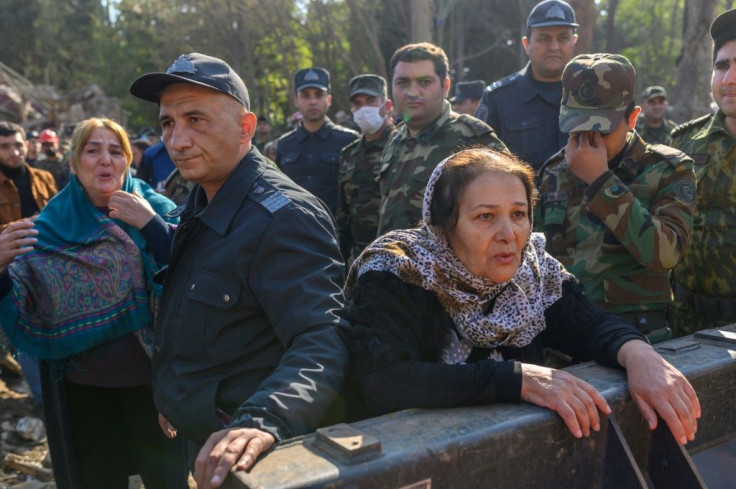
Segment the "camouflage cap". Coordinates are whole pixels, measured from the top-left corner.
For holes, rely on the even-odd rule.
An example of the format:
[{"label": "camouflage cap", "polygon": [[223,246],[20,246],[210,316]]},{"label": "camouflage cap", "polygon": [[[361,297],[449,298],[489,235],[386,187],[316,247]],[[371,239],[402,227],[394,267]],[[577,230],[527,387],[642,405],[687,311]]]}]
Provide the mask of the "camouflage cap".
[{"label": "camouflage cap", "polygon": [[373,74],[363,74],[352,78],[349,82],[349,99],[358,94],[363,94],[373,96],[381,96],[387,99],[387,86],[386,81],[383,77]]},{"label": "camouflage cap", "polygon": [[717,16],[715,20],[712,23],[710,29],[710,34],[713,40],[713,59],[715,60],[716,53],[725,43],[736,38],[736,9],[731,9]]},{"label": "camouflage cap", "polygon": [[298,70],[294,76],[294,82],[295,92],[309,87],[317,88],[329,92],[330,90],[330,74],[325,68],[313,67]]},{"label": "camouflage cap", "polygon": [[641,96],[641,100],[648,101],[655,98],[660,97],[667,99],[667,93],[665,88],[661,86],[649,86],[644,89]]},{"label": "camouflage cap", "polygon": [[468,99],[475,100],[481,100],[486,85],[483,80],[473,80],[475,81],[460,82],[456,83],[455,96],[449,100],[452,103],[458,103]]},{"label": "camouflage cap", "polygon": [[567,64],[562,75],[563,93],[559,118],[561,132],[597,131],[605,133],[613,131],[620,123],[624,116],[627,107],[633,100],[635,85],[635,71],[628,59],[621,55],[600,53],[578,55]]},{"label": "camouflage cap", "polygon": [[526,25],[527,31],[533,27],[561,26],[578,27],[576,22],[575,13],[571,6],[567,2],[560,0],[544,0],[535,6],[530,13],[527,19]]}]

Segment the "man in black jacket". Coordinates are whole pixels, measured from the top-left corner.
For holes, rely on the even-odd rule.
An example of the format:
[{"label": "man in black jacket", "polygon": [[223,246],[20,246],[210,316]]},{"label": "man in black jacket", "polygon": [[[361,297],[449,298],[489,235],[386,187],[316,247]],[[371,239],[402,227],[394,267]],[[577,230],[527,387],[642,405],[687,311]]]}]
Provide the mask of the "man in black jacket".
[{"label": "man in black jacket", "polygon": [[199,488],[219,487],[231,468],[246,469],[276,441],[312,431],[320,422],[341,387],[348,359],[340,330],[349,324],[344,320],[342,287],[344,267],[337,244],[333,219],[324,204],[272,167],[251,143],[257,121],[249,109],[248,91],[240,77],[222,60],[197,53],[180,56],[165,73],[149,73],[137,79],[130,88],[133,95],[159,104],[164,145],[183,178],[197,182],[181,211],[181,222],[175,236],[158,319],[153,360],[155,404],[162,414],[161,427],[173,437],[177,430],[190,441],[190,460],[197,454],[193,472]]}]

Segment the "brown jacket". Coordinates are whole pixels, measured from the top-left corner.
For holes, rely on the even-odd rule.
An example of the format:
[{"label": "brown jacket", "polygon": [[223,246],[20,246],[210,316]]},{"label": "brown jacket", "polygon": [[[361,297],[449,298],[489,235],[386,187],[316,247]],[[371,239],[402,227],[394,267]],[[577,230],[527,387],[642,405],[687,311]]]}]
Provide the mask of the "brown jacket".
[{"label": "brown jacket", "polygon": [[[0,172],[0,230],[4,229],[10,223],[21,219],[21,203],[17,188],[12,180]],[[52,174],[44,170],[34,168],[26,164],[26,168],[30,171],[31,192],[38,207],[42,209],[47,203],[57,192],[57,188]]]}]

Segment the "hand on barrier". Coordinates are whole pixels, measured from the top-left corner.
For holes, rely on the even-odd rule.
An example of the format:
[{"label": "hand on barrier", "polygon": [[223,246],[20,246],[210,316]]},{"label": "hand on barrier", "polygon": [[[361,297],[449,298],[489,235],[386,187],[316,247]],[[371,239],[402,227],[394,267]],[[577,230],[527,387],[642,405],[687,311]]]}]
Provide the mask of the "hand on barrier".
[{"label": "hand on barrier", "polygon": [[627,342],[619,349],[618,356],[619,363],[627,370],[629,388],[631,395],[652,431],[657,427],[657,414],[666,422],[675,439],[682,445],[694,440],[697,429],[697,420],[701,415],[701,408],[695,391],[683,374],[665,360],[648,344],[640,340],[632,340]]},{"label": "hand on barrier", "polygon": [[261,453],[269,449],[276,442],[272,434],[257,429],[247,428],[230,428],[213,433],[209,437],[196,458],[194,476],[198,489],[210,489],[218,487],[223,483],[229,471],[234,467],[235,470],[245,470],[251,467]]},{"label": "hand on barrier", "polygon": [[522,364],[522,383],[521,396],[523,400],[553,410],[559,414],[575,437],[589,436],[591,428],[594,432],[600,430],[600,420],[598,409],[609,415],[611,410],[607,402],[593,386],[565,371],[529,364]]}]

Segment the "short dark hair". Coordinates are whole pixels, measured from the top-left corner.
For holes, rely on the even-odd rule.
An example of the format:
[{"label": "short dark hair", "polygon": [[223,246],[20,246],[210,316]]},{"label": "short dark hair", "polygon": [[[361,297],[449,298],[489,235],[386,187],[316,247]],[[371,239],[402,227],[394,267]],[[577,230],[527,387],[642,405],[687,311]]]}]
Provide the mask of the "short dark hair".
[{"label": "short dark hair", "polygon": [[408,44],[396,50],[391,59],[390,64],[392,78],[396,65],[400,62],[432,61],[436,73],[439,77],[442,83],[447,77],[449,70],[449,62],[446,54],[442,48],[433,44],[426,42],[420,43]]},{"label": "short dark hair", "polygon": [[439,228],[443,233],[448,234],[454,230],[458,221],[460,203],[467,187],[480,175],[489,171],[516,176],[524,184],[528,205],[528,215],[531,223],[532,214],[537,198],[534,170],[530,165],[512,155],[495,151],[485,148],[472,148],[456,153],[450,157],[441,176],[436,183],[430,208],[432,222],[428,223]]},{"label": "short dark hair", "polygon": [[635,100],[632,100],[626,107],[624,115],[624,121],[625,119],[628,123],[628,120],[630,116],[633,112],[636,106],[636,104]]},{"label": "short dark hair", "polygon": [[0,121],[0,136],[5,137],[12,136],[17,133],[20,133],[24,142],[26,140],[25,131],[21,126],[15,123],[10,122],[6,121]]}]

